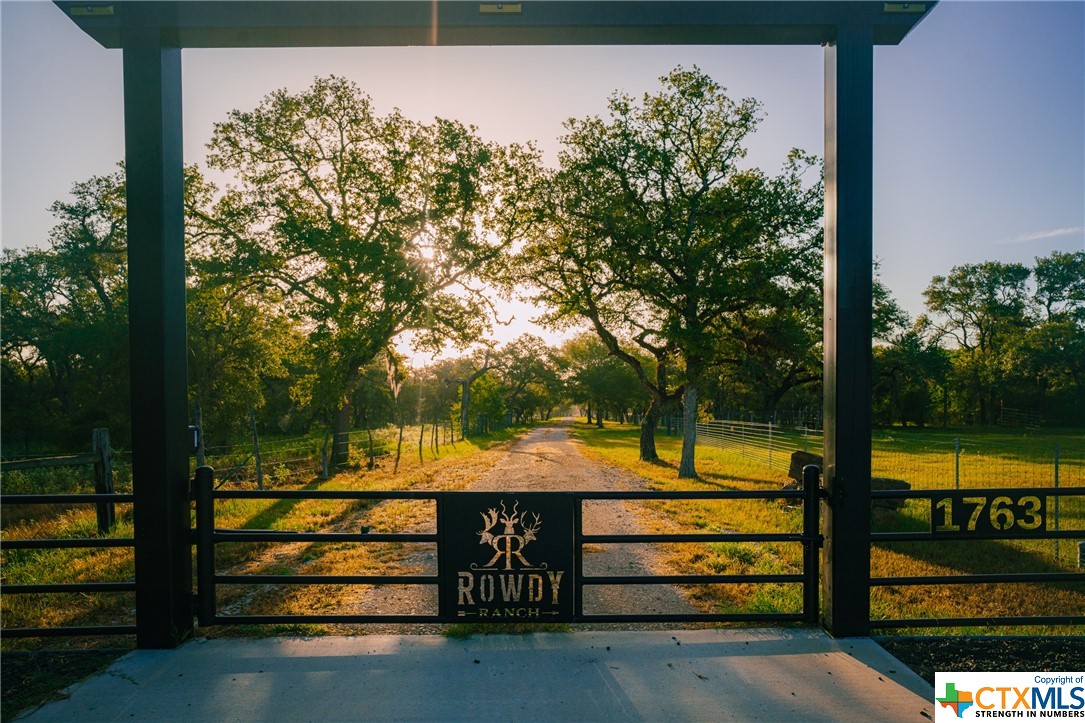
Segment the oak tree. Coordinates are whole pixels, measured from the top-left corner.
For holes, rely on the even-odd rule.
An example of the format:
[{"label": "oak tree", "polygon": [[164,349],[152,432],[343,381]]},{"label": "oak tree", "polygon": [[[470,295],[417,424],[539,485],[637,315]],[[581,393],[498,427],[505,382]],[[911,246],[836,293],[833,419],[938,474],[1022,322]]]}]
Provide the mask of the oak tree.
[{"label": "oak tree", "polygon": [[473,127],[439,118],[428,124],[408,119],[397,110],[378,116],[369,97],[351,82],[335,76],[317,79],[310,88],[294,95],[283,89],[271,93],[253,110],[231,112],[227,120],[215,125],[207,164],[234,175],[237,181],[201,218],[206,227],[210,255],[232,261],[249,280],[278,288],[301,325],[335,390],[333,430],[336,434],[335,459],[345,459],[351,397],[361,381],[361,369],[404,332],[412,331],[417,348],[438,349],[445,343],[467,344],[486,329],[491,302],[476,284],[504,262],[506,248],[530,222],[518,200],[534,183],[539,156],[532,147],[484,142]]},{"label": "oak tree", "polygon": [[[762,304],[787,291],[799,260],[810,247],[819,245],[822,196],[819,166],[813,157],[793,150],[777,177],[742,166],[746,137],[755,130],[763,114],[756,99],[731,100],[720,85],[697,69],[678,68],[662,79],[662,91],[637,99],[621,93],[609,99],[609,118],[570,119],[548,202],[550,225],[530,242],[522,255],[527,276],[539,286],[535,298],[552,309],[549,319],[553,324],[574,318],[587,320],[611,353],[631,367],[653,401],[642,427],[641,458],[654,459],[654,431],[661,407],[681,392],[685,425],[679,477],[695,477],[694,448],[699,390],[714,363],[715,351],[733,315]],[[626,338],[657,360],[655,380],[621,339]]]}]

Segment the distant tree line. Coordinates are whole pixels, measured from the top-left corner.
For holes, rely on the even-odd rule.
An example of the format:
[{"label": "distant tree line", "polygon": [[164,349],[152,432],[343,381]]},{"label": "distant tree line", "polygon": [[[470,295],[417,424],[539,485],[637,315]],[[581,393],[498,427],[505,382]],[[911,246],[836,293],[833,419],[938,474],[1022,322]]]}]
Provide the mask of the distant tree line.
[{"label": "distant tree line", "polygon": [[985,262],[954,267],[947,276],[935,276],[925,292],[927,312],[911,323],[902,315],[882,343],[875,348],[875,419],[882,424],[998,424],[1005,408],[1023,410],[1053,425],[1080,425],[1085,401],[1085,252],[1056,252],[1036,260],[1033,268],[1017,263]]},{"label": "distant tree line", "polygon": [[[252,418],[265,433],[331,432],[335,462],[346,461],[349,429],[449,421],[470,436],[498,422],[544,418],[574,404],[598,425],[604,417],[641,424],[641,457],[655,459],[654,434],[662,414],[681,414],[686,421],[680,476],[696,475],[691,421],[732,411],[765,413],[821,403],[821,178],[819,159],[793,149],[776,176],[741,166],[745,140],[764,116],[755,99],[733,100],[700,70],[677,68],[655,94],[611,96],[607,116],[569,120],[557,168],[546,168],[533,145],[488,143],[470,126],[439,118],[428,124],[375,112],[367,95],[341,77],[321,78],[300,94],[276,90],[251,111],[235,111],[215,127],[206,164],[234,179],[219,189],[194,166],[185,169],[189,396],[193,416],[213,441],[244,435]],[[927,288],[927,313],[912,322],[879,281],[875,285],[875,417],[883,424],[996,423],[1002,405],[1035,410],[1052,422],[1071,422],[1082,403],[1085,354],[1085,253],[1039,258],[1034,268],[992,262],[955,268]],[[3,252],[2,425],[4,452],[82,444],[90,427],[109,426],[122,447],[129,423],[125,184],[123,167],[74,185],[70,199],[51,206],[57,221],[47,247]],[[497,292],[532,300],[550,328],[588,328],[555,348],[528,334],[502,346],[490,341]],[[405,338],[419,351],[457,350],[458,356],[412,370],[395,348]]]}]

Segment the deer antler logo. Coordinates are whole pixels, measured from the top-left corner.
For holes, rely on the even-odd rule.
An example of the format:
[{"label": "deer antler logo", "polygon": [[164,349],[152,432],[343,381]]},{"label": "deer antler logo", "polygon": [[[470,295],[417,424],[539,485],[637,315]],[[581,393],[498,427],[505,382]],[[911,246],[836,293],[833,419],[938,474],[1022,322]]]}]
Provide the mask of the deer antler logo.
[{"label": "deer antler logo", "polygon": [[[527,514],[518,511],[518,501],[514,500],[514,507],[510,513],[503,500],[500,502],[501,512],[500,516],[495,508],[490,508],[485,512],[480,512],[485,524],[484,529],[478,531],[480,538],[480,544],[489,544],[495,551],[493,558],[482,567],[493,568],[504,558],[503,570],[513,570],[513,558],[517,559],[522,568],[537,569],[545,569],[545,564],[540,568],[534,568],[521,553],[527,544],[536,539],[537,534],[541,528],[541,517],[536,513],[532,513],[533,521],[529,526],[524,520]],[[499,522],[504,526],[501,535],[492,532]],[[517,524],[521,532],[517,533]]]}]

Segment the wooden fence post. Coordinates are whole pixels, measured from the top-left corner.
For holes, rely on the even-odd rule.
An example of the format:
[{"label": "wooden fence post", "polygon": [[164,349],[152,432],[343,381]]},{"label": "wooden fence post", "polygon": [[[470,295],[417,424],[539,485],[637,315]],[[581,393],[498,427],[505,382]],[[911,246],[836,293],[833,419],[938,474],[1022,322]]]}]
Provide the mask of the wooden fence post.
[{"label": "wooden fence post", "polygon": [[[105,428],[95,428],[92,433],[92,449],[96,459],[94,463],[95,479],[95,494],[110,494],[114,493],[111,459],[111,450],[109,434],[109,430]],[[103,535],[108,534],[115,524],[115,505],[111,502],[100,502],[96,504],[98,534]]]},{"label": "wooden fence post", "polygon": [[249,414],[251,430],[253,441],[254,457],[256,472],[258,489],[263,490],[263,477],[258,435],[255,420],[253,404],[249,404]]},{"label": "wooden fence post", "polygon": [[321,479],[326,480],[330,478],[329,469],[329,465],[328,446],[331,433],[330,431],[325,434],[324,442],[321,451]]},{"label": "wooden fence post", "polygon": [[202,406],[201,400],[198,396],[194,404],[194,422],[198,430],[197,439],[196,460],[197,468],[206,466],[206,449],[204,440]]}]

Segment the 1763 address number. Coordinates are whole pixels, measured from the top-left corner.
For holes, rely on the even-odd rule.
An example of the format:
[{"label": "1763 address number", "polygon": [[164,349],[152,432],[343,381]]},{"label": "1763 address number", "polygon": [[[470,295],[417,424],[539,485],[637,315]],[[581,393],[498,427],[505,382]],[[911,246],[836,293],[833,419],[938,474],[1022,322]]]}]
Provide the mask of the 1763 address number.
[{"label": "1763 address number", "polygon": [[931,498],[931,531],[933,535],[957,535],[973,533],[997,533],[1001,536],[1025,535],[1046,529],[1047,495],[1033,493],[1025,494],[986,494],[981,490],[947,492]]}]

